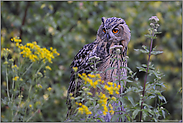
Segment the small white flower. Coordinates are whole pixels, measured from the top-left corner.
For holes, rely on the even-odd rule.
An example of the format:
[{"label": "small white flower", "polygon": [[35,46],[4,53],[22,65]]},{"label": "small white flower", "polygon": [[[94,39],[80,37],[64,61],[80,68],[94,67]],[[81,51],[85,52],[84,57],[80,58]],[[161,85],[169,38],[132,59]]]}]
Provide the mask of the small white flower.
[{"label": "small white flower", "polygon": [[150,26],[154,26],[154,23],[150,23]]},{"label": "small white flower", "polygon": [[157,16],[152,16],[152,17],[148,19],[150,20],[154,20],[156,22],[160,21],[159,20]]},{"label": "small white flower", "polygon": [[157,24],[156,23],[156,27],[159,27],[161,25]]}]

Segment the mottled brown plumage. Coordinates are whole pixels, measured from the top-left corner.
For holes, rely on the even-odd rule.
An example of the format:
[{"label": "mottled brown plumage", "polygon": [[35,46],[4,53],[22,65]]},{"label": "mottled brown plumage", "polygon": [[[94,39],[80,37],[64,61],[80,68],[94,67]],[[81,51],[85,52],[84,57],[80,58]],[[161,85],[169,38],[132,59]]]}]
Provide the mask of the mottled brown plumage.
[{"label": "mottled brown plumage", "polygon": [[[125,68],[121,68],[127,66],[127,61],[124,57],[126,56],[127,50],[127,45],[130,40],[131,34],[129,29],[126,23],[123,19],[114,17],[110,18],[107,18],[107,20],[104,16],[102,19],[102,23],[99,28],[97,33],[96,40],[93,42],[84,46],[76,55],[74,58],[73,62],[71,64],[71,68],[75,67],[79,67],[77,73],[81,73],[80,74],[84,73],[89,74],[88,70],[92,71],[93,69],[89,63],[89,59],[94,56],[98,57],[100,58],[99,62],[100,61],[97,65],[97,71],[104,71],[108,68],[111,67],[115,67],[118,69],[112,69],[105,72],[101,73],[102,81],[103,79],[105,83],[110,81],[111,82],[115,81],[117,75],[118,79],[123,79],[127,74],[127,72]],[[73,70],[71,70],[70,84],[68,89],[68,95],[70,94],[69,93],[74,93],[76,87],[75,80],[75,74]],[[79,87],[83,84],[81,80],[79,79],[77,83],[77,92],[79,89]],[[71,109],[71,105],[70,101],[69,96],[68,96],[67,103],[69,111]],[[116,55],[111,55],[116,53],[116,49],[121,49],[117,51],[121,51]],[[114,57],[119,59],[121,60],[116,60],[112,61],[111,58]],[[123,90],[122,89],[121,87],[121,93]]]}]

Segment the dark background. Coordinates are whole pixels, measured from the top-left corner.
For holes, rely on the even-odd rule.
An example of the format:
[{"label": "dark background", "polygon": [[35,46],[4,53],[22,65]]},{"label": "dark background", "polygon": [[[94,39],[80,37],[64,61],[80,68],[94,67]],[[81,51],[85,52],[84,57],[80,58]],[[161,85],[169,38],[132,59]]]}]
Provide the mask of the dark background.
[{"label": "dark background", "polygon": [[[15,36],[19,36],[24,44],[35,41],[42,47],[51,47],[56,48],[60,55],[54,59],[53,64],[49,64],[52,70],[49,74],[50,79],[44,84],[50,84],[56,93],[52,95],[47,103],[42,107],[41,114],[34,117],[32,121],[64,121],[66,114],[66,104],[65,104],[68,85],[69,85],[70,70],[69,66],[77,52],[86,44],[95,41],[97,30],[101,23],[101,17],[111,17],[113,16],[122,18],[125,20],[131,31],[131,41],[129,42],[127,55],[129,56],[128,65],[134,72],[138,72],[137,76],[142,83],[144,79],[144,72],[139,73],[136,67],[146,63],[147,63],[147,57],[143,54],[139,53],[133,50],[139,48],[143,45],[149,46],[150,40],[143,36],[148,33],[149,23],[150,23],[148,19],[152,16],[157,16],[160,20],[159,22],[160,26],[158,31],[163,32],[157,36],[157,38],[154,42],[153,46],[157,45],[157,50],[163,50],[164,54],[157,55],[151,57],[151,62],[155,64],[155,68],[158,69],[166,75],[161,79],[165,84],[163,95],[165,96],[168,102],[164,106],[169,112],[171,114],[166,116],[166,120],[180,120],[182,115],[182,96],[180,90],[182,86],[182,7],[182,2],[69,2],[42,2],[1,2],[1,49],[5,47],[9,48],[11,47],[10,38]],[[6,88],[2,85],[1,89]]]}]

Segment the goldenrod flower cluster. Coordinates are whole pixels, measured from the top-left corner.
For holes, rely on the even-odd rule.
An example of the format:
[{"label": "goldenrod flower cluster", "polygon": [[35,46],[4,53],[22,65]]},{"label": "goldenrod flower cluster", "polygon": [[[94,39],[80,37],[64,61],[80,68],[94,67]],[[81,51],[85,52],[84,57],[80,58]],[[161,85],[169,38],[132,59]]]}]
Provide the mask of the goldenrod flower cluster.
[{"label": "goldenrod flower cluster", "polygon": [[51,70],[52,70],[50,66],[45,66],[46,69]]},{"label": "goldenrod flower cluster", "polygon": [[51,91],[53,89],[50,87],[46,89],[49,91]]},{"label": "goldenrod flower cluster", "polygon": [[98,100],[99,104],[103,107],[104,110],[103,113],[104,117],[106,115],[108,111],[107,104],[108,97],[106,97],[106,95],[101,92],[100,93],[98,96],[99,98],[99,102]]},{"label": "goldenrod flower cluster", "polygon": [[[107,91],[108,89],[109,94],[113,95],[113,91],[114,92],[117,94],[119,94],[120,85],[117,86],[117,84],[112,82],[108,82],[107,84],[109,84],[104,86],[104,87]],[[108,85],[109,85],[109,86],[108,87]]]},{"label": "goldenrod flower cluster", "polygon": [[42,48],[38,45],[37,44],[36,42],[31,43],[27,43],[26,45],[19,44],[21,41],[21,39],[19,39],[16,37],[11,40],[15,42],[17,47],[21,50],[20,54],[24,55],[22,56],[28,58],[33,62],[35,62],[41,60],[45,63],[47,61],[51,63],[52,63],[52,59],[56,57],[53,56],[58,55],[56,56],[61,55],[55,50],[57,49],[52,49],[54,48],[50,47],[50,50],[46,49],[47,48]]},{"label": "goldenrod flower cluster", "polygon": [[[96,88],[97,86],[97,85],[103,88],[105,92],[105,89],[108,94],[106,94],[105,94],[101,92],[100,93],[96,92],[96,96],[97,96],[98,103],[103,109],[103,115],[106,116],[108,111],[110,113],[113,115],[114,113],[113,106],[110,104],[108,104],[108,100],[116,101],[116,98],[114,96],[110,97],[107,95],[109,94],[110,95],[119,94],[120,85],[117,86],[117,84],[112,82],[107,82],[107,84],[100,84],[105,82],[101,80],[101,78],[100,74],[90,74],[86,75],[86,73],[82,73],[82,75],[80,74],[77,75],[83,80],[84,80],[85,87],[84,90],[88,89],[90,90],[89,88],[91,87]],[[80,103],[78,103],[76,102],[77,105],[82,106],[78,108],[78,112],[82,114],[87,113],[85,114],[90,114],[90,110],[89,112],[88,107]],[[88,94],[86,95],[93,96],[93,94],[87,90],[88,91],[83,91]],[[77,67],[75,67],[72,69],[76,72],[77,71]],[[104,86],[101,86],[102,85]]]},{"label": "goldenrod flower cluster", "polygon": [[1,52],[1,57],[5,56],[9,56],[8,55],[11,51],[11,50],[7,48],[3,48]]},{"label": "goldenrod flower cluster", "polygon": [[19,78],[19,76],[15,76],[13,79],[13,81],[17,81]]},{"label": "goldenrod flower cluster", "polygon": [[78,108],[78,112],[82,114],[85,114],[88,115],[93,113],[88,109],[89,108],[81,103],[77,103],[76,101],[76,105],[82,106]]},{"label": "goldenrod flower cluster", "polygon": [[82,73],[82,75],[80,74],[78,74],[79,77],[83,79],[85,84],[89,83],[91,86],[91,87],[96,88],[96,86],[97,86],[99,82],[103,83],[105,82],[101,80],[101,78],[100,74],[92,75],[94,74],[88,74],[88,75],[87,77],[86,73]]}]

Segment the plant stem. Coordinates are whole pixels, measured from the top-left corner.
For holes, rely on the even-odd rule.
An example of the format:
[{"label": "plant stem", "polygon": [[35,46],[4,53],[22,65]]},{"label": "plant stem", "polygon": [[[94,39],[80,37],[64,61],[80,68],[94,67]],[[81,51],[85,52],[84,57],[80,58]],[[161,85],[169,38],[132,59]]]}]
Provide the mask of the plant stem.
[{"label": "plant stem", "polygon": [[[25,101],[29,101],[30,95],[30,93],[32,89],[33,84],[31,84],[29,89],[28,96],[27,100]],[[42,63],[41,65],[37,71],[36,74],[37,74],[46,63],[46,61],[43,65]],[[32,63],[27,70],[32,66],[34,62],[32,62]],[[35,77],[33,76],[32,82],[34,82]],[[26,106],[25,115],[26,117],[27,108]],[[24,73],[25,73],[25,72],[24,71]],[[24,118],[25,118],[25,117],[24,116]],[[24,120],[23,121],[24,123]]]},{"label": "plant stem", "polygon": [[[8,71],[7,73],[8,66],[6,64],[6,76],[7,88],[7,95],[10,102],[9,90],[8,87]],[[7,62],[7,58],[6,56],[6,60]]]},{"label": "plant stem", "polygon": [[34,63],[33,61],[31,64],[27,69],[22,75],[23,77],[27,71],[31,68]]},{"label": "plant stem", "polygon": [[31,117],[29,118],[28,119],[26,122],[30,122],[28,121],[33,118],[35,115],[40,109],[37,109]]},{"label": "plant stem", "polygon": [[[143,98],[145,94],[145,87],[147,79],[148,72],[149,68],[149,65],[151,53],[153,41],[153,38],[151,38],[150,50],[149,51],[148,60],[147,65],[145,78],[144,83],[142,94],[142,99],[141,106],[141,111],[143,108],[144,99]],[[142,116],[142,110],[140,113],[140,121],[138,122],[141,122]],[[152,37],[154,37],[154,32],[153,30]]]},{"label": "plant stem", "polygon": [[[13,78],[12,89],[12,94],[11,99],[13,102],[13,98],[14,86],[14,80]],[[12,65],[13,67],[13,62]],[[13,77],[14,79],[14,74]]]},{"label": "plant stem", "polygon": [[13,123],[19,111],[22,98],[21,95],[24,93],[21,92],[20,96],[19,94],[20,98],[20,99],[17,110],[12,120]]}]

